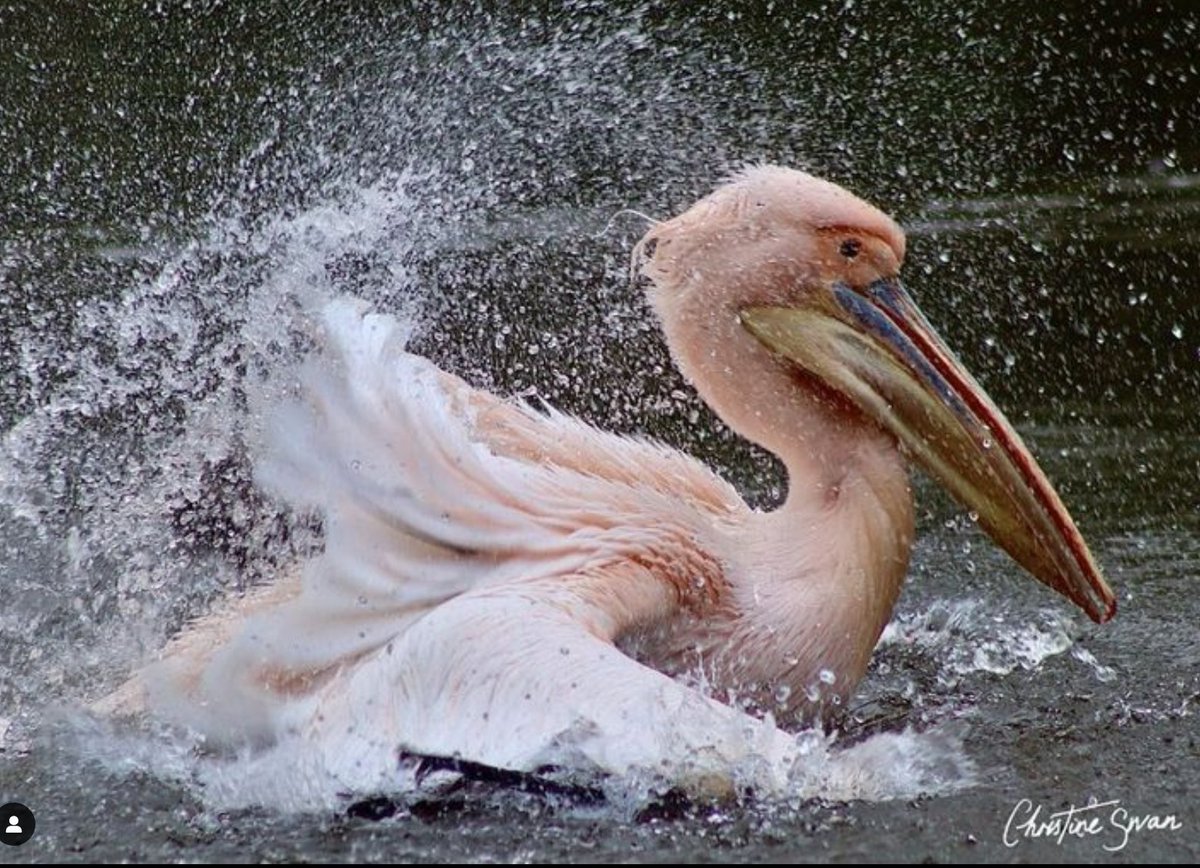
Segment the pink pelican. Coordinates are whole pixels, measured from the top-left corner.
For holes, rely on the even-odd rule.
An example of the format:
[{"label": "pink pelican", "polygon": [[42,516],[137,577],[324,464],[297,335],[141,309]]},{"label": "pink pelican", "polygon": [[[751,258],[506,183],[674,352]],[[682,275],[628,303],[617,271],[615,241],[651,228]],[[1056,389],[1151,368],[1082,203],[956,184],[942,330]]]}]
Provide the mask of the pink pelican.
[{"label": "pink pelican", "polygon": [[[403,331],[394,320],[343,300],[326,306],[320,327],[324,349],[303,368],[297,401],[278,411],[257,476],[266,489],[324,516],[326,549],[313,561],[190,626],[100,707],[109,712],[152,711],[202,734],[211,745],[306,743],[337,779],[385,781],[398,751],[458,758],[514,771],[572,762],[617,774],[646,770],[688,787],[758,753],[787,751],[786,729],[828,714],[854,690],[897,600],[914,540],[913,504],[906,461],[914,460],[950,491],[1017,562],[1101,623],[1115,615],[1113,595],[1059,497],[1009,422],[940,339],[898,280],[906,238],[893,219],[838,186],[798,171],[764,165],[745,170],[676,218],[654,225],[634,250],[633,272],[648,279],[649,296],[677,365],[732,430],[776,454],[786,467],[790,487],[784,504],[770,513],[751,509],[731,486],[686,454],[644,439],[617,437],[567,415],[481,392],[403,350]],[[392,764],[363,774],[382,751]]]}]

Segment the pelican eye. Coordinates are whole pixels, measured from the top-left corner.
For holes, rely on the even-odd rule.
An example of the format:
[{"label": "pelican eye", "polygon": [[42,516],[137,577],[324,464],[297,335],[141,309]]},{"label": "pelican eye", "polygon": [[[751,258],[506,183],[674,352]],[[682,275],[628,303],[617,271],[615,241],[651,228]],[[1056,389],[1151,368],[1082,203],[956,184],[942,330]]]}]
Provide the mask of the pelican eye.
[{"label": "pelican eye", "polygon": [[859,254],[862,244],[860,240],[853,238],[843,240],[839,248],[841,255],[847,258],[853,259]]}]

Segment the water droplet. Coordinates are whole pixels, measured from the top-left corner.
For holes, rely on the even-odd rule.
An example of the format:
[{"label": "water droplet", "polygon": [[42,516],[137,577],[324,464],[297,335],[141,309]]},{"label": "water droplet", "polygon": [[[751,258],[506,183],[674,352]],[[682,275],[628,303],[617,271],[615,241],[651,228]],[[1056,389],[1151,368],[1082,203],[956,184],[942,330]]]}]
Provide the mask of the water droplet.
[{"label": "water droplet", "polygon": [[1183,330],[1180,324],[1174,324],[1171,329],[1171,334],[1177,339],[1182,339],[1183,335]]},{"label": "water droplet", "polygon": [[835,673],[831,670],[827,669],[822,669],[818,676],[821,682],[828,685],[832,685],[837,681]]},{"label": "water droplet", "polygon": [[791,695],[792,691],[791,687],[787,685],[779,685],[774,692],[775,701],[780,705],[785,705]]},{"label": "water droplet", "polygon": [[821,691],[814,685],[809,685],[805,690],[805,695],[809,702],[816,703],[821,699]]}]

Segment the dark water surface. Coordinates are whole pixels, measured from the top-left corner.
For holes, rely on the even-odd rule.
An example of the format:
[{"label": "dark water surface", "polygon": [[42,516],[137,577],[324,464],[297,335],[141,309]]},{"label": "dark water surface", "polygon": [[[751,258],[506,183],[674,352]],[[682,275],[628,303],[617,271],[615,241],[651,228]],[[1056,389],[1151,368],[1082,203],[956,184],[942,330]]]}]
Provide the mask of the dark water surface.
[{"label": "dark water surface", "polygon": [[[1200,10],[1188,3],[774,3],[770,14],[652,3],[484,4],[108,2],[0,2],[0,425],[0,801],[21,800],[38,814],[38,834],[12,860],[865,860],[1200,860],[1200,305]],[[731,805],[598,805],[478,782],[418,804],[399,796],[390,818],[217,808],[149,755],[91,733],[74,708],[105,693],[189,617],[320,544],[316,528],[281,514],[252,487],[247,453],[263,403],[302,350],[288,318],[315,301],[348,293],[416,319],[418,349],[476,382],[509,393],[530,392],[615,430],[651,432],[721,468],[757,504],[782,496],[777,465],[733,439],[683,385],[625,268],[642,223],[619,209],[669,216],[746,161],[793,164],[838,181],[896,215],[911,233],[905,280],[923,308],[1024,434],[1061,491],[1120,598],[1117,620],[1098,628],[1019,572],[932,485],[918,483],[921,534],[909,584],[841,739],[850,743],[880,729],[956,727],[977,780],[962,792],[876,802],[753,798]],[[1005,822],[1023,798],[1051,812],[1115,799],[1132,816],[1175,819],[1181,829],[1140,829],[1123,840],[1105,807],[1101,836],[1002,843]]]}]

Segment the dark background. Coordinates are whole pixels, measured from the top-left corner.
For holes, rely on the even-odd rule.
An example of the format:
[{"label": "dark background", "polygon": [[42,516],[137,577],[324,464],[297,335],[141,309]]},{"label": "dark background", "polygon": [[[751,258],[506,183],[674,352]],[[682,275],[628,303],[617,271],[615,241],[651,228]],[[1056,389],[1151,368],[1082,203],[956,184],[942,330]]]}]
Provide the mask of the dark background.
[{"label": "dark background", "polygon": [[[1184,833],[1143,837],[1118,859],[1194,861],[1200,647],[1196,590],[1200,564],[1200,8],[1194,3],[1077,2],[595,3],[0,2],[0,587],[0,792],[17,792],[40,816],[31,859],[580,858],[1102,859],[1094,841],[1002,848],[997,831],[1018,797],[1053,805],[1117,797],[1135,811],[1182,814]],[[731,437],[675,375],[652,318],[627,275],[628,254],[644,226],[626,207],[664,218],[686,206],[741,164],[787,163],[833,179],[897,216],[911,234],[905,281],[935,325],[1016,423],[1063,494],[1118,593],[1121,615],[1096,629],[1030,581],[929,485],[918,485],[920,539],[898,615],[899,639],[880,650],[860,697],[869,711],[918,728],[965,717],[983,783],[965,794],[912,801],[703,809],[662,825],[499,794],[472,793],[444,813],[381,824],[262,811],[211,812],[192,784],[171,779],[129,743],[99,738],[108,761],[48,736],[55,702],[72,707],[104,693],[188,618],[319,544],[319,527],[287,515],[253,488],[249,444],[258,420],[255,385],[284,373],[305,348],[288,323],[300,296],[348,293],[419,321],[413,347],[485,387],[539,396],[611,429],[656,434],[720,468],[758,505],[777,501],[785,485],[774,462]],[[978,651],[1035,662],[1000,673],[967,665]],[[1043,658],[1031,637],[1066,642]]]}]

